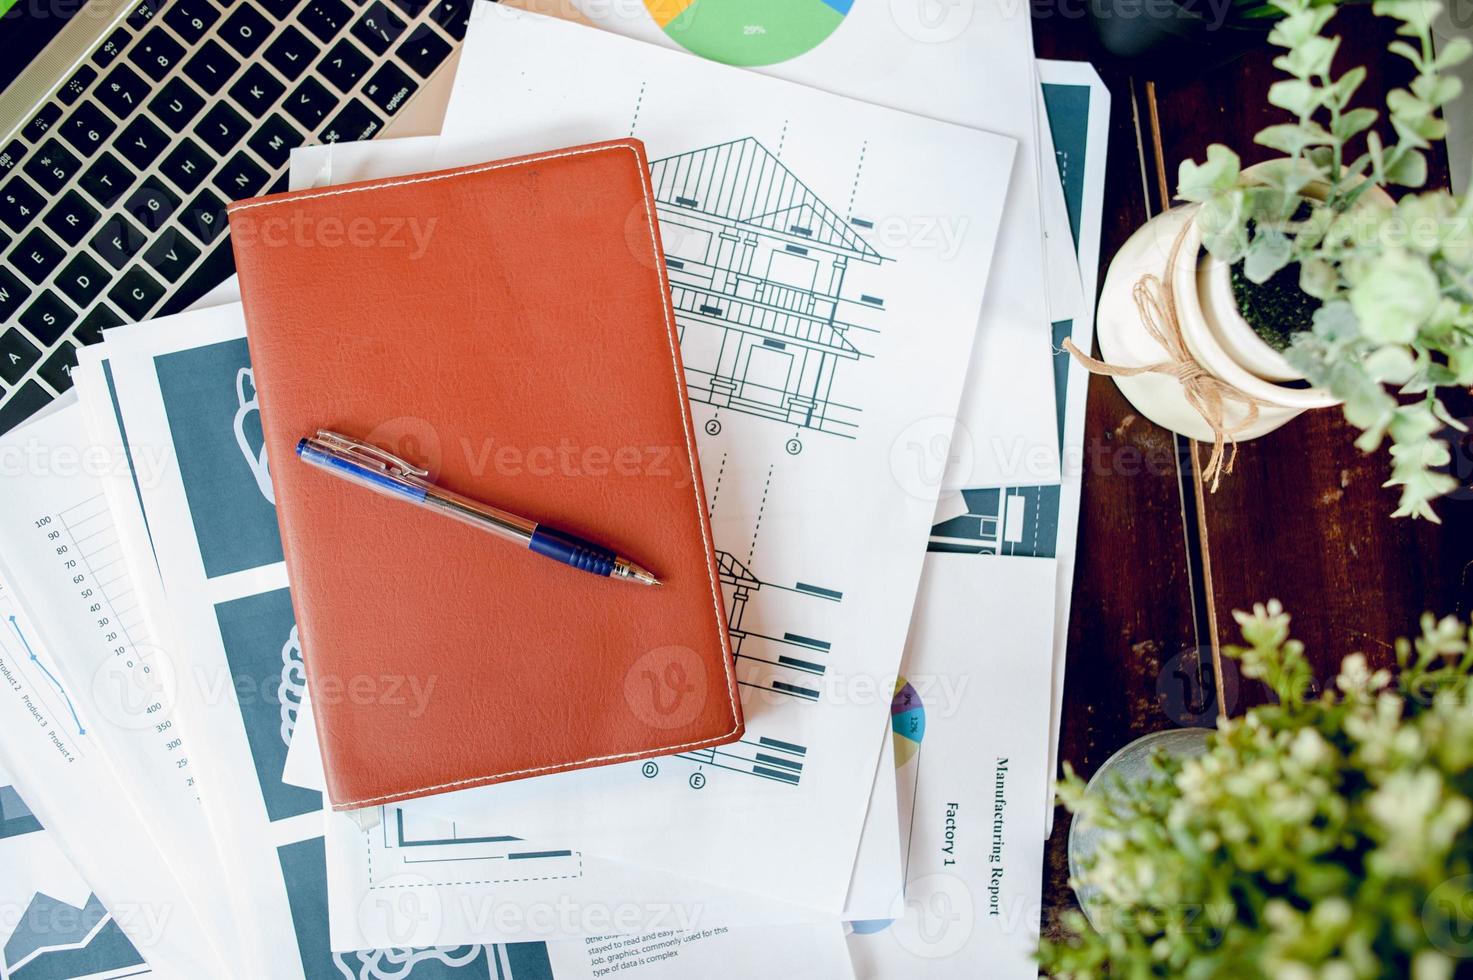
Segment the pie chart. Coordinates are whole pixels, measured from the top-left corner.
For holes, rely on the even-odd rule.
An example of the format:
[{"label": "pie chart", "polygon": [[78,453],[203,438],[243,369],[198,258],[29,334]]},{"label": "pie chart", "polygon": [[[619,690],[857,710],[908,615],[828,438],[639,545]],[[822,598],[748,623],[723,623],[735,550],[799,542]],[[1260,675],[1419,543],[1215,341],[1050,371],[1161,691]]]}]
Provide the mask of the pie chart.
[{"label": "pie chart", "polygon": [[895,752],[895,763],[897,770],[905,765],[919,753],[925,730],[925,710],[918,693],[903,676],[897,679],[891,707],[893,737]]},{"label": "pie chart", "polygon": [[814,48],[832,34],[849,12],[854,0],[643,0],[648,11],[667,36],[691,52],[718,62],[742,66],[768,65],[791,59]]}]

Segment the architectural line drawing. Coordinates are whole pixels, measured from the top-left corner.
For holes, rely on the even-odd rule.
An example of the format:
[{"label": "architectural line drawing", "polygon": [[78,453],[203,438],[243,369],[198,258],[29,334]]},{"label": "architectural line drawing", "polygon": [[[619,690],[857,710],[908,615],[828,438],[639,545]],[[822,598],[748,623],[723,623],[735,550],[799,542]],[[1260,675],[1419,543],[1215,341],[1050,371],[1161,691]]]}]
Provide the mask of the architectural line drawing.
[{"label": "architectural line drawing", "polygon": [[[690,397],[709,405],[789,424],[796,430],[786,449],[794,455],[802,449],[797,433],[805,429],[854,438],[861,409],[835,399],[835,381],[846,365],[866,357],[853,336],[867,329],[853,320],[859,310],[884,311],[884,298],[845,290],[850,271],[858,264],[880,265],[887,261],[855,230],[874,227],[870,221],[842,218],[755,138],[747,137],[652,161],[650,168]],[[722,422],[714,417],[705,424],[707,434],[719,435]]]},{"label": "architectural line drawing", "polygon": [[[787,586],[759,580],[744,563],[730,553],[717,550],[717,560],[732,647],[737,664],[739,685],[766,697],[814,702],[821,698],[821,682],[830,669],[826,661],[833,645],[820,638],[748,623],[748,608],[759,592],[792,597],[783,601],[842,602],[843,592],[803,582]],[[758,734],[749,729],[747,737],[736,743],[680,754],[674,757],[698,764],[688,781],[692,789],[703,789],[707,782],[706,767],[745,774],[797,786],[809,760],[807,747],[796,742]],[[647,760],[642,767],[643,775],[652,779],[660,773],[660,760]]]},{"label": "architectural line drawing", "polygon": [[247,367],[239,369],[236,380],[236,391],[237,409],[232,421],[232,425],[238,447],[250,470],[263,497],[274,506],[274,489],[265,452],[264,439],[259,449],[253,447],[245,428],[247,419],[255,415],[255,426],[259,428],[259,403],[254,383],[253,370]]},{"label": "architectural line drawing", "polygon": [[929,551],[990,555],[1006,555],[1036,557],[1055,557],[1058,534],[1059,485],[1050,485],[962,490],[968,513],[933,526],[928,547]]}]

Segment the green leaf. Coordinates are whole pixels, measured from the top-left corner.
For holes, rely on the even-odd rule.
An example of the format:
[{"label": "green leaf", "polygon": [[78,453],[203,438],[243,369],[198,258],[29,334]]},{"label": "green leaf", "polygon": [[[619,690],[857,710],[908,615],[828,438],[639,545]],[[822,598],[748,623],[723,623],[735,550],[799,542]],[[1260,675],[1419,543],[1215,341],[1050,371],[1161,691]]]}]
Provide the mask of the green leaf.
[{"label": "green leaf", "polygon": [[1396,54],[1404,58],[1420,71],[1423,63],[1422,52],[1405,41],[1401,40],[1394,40],[1386,46],[1389,53]]},{"label": "green leaf", "polygon": [[1402,385],[1408,381],[1416,370],[1416,365],[1412,356],[1405,348],[1397,346],[1386,346],[1375,351],[1365,359],[1364,365],[1367,372],[1375,380],[1384,384]]},{"label": "green leaf", "polygon": [[1291,259],[1292,247],[1289,238],[1277,230],[1268,229],[1259,231],[1250,242],[1245,258],[1244,272],[1250,280],[1256,283],[1264,283],[1287,264]]},{"label": "green leaf", "polygon": [[1411,91],[1426,104],[1434,107],[1445,105],[1457,97],[1463,91],[1463,83],[1457,76],[1430,74],[1418,76],[1411,82]]},{"label": "green leaf", "polygon": [[1213,196],[1230,190],[1237,184],[1241,167],[1240,158],[1232,150],[1220,144],[1213,144],[1208,147],[1206,160],[1200,164],[1190,160],[1183,160],[1178,171],[1178,198],[1192,202],[1204,202]]},{"label": "green leaf", "polygon": [[1328,74],[1339,45],[1339,38],[1327,38],[1320,36],[1311,36],[1296,45],[1284,54],[1274,59],[1274,65],[1296,78],[1305,79]]},{"label": "green leaf", "polygon": [[1367,130],[1375,123],[1379,115],[1375,110],[1363,107],[1345,111],[1331,127],[1331,131],[1334,137],[1342,141],[1347,141],[1358,134]]},{"label": "green leaf", "polygon": [[1386,182],[1408,187],[1421,187],[1426,183],[1428,172],[1426,158],[1420,149],[1408,148],[1404,152],[1397,154],[1386,169],[1385,174]]},{"label": "green leaf", "polygon": [[1333,136],[1315,123],[1285,123],[1270,126],[1258,132],[1255,137],[1256,143],[1282,152],[1291,157],[1298,156],[1306,149],[1312,146],[1330,145],[1333,141]]},{"label": "green leaf", "polygon": [[1437,70],[1443,70],[1457,66],[1467,61],[1473,54],[1473,41],[1463,35],[1441,40],[1437,51],[1433,66]]},{"label": "green leaf", "polygon": [[1390,251],[1369,266],[1367,274],[1351,286],[1349,299],[1364,336],[1375,344],[1409,344],[1416,336],[1418,329],[1436,308],[1439,292],[1438,280],[1426,261],[1403,251]]},{"label": "green leaf", "polygon": [[1378,16],[1388,16],[1404,22],[1405,27],[1400,33],[1417,36],[1430,30],[1432,21],[1442,9],[1442,4],[1433,0],[1376,0],[1372,5],[1372,12]]},{"label": "green leaf", "polygon": [[1332,264],[1322,259],[1312,259],[1301,263],[1299,287],[1307,294],[1323,301],[1329,300],[1337,294],[1339,287],[1339,276]]},{"label": "green leaf", "polygon": [[1300,117],[1308,117],[1325,103],[1326,91],[1308,81],[1300,79],[1287,79],[1275,82],[1270,86],[1267,97],[1270,104],[1288,111]]}]

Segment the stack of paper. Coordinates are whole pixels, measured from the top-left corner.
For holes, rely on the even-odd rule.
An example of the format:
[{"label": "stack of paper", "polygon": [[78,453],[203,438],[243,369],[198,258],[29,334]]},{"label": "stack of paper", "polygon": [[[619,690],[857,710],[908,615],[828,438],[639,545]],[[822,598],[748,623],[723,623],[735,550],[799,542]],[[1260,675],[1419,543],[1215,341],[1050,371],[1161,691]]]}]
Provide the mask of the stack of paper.
[{"label": "stack of paper", "polygon": [[[741,17],[723,0],[649,1],[647,13],[579,0],[578,23],[487,7],[472,22],[442,137],[310,148],[293,154],[292,186],[344,183],[624,135],[645,141],[681,326],[701,322],[682,345],[748,724],[743,742],[688,755],[541,778],[342,814],[326,809],[303,651],[297,639],[240,307],[228,284],[191,313],[110,331],[79,358],[76,399],[0,439],[13,490],[0,532],[0,844],[24,871],[10,887],[18,906],[71,908],[77,928],[59,937],[0,922],[4,977],[71,954],[52,976],[487,977],[862,977],[1032,975],[1078,505],[1084,384],[1056,350],[1063,336],[1089,347],[1108,99],[1089,67],[1033,61],[1029,19],[999,4],[961,5],[941,20],[904,14],[908,5],[808,0]],[[801,344],[831,383],[801,417],[782,408],[793,352],[757,337],[738,364],[692,339],[752,337],[750,322],[702,303],[699,274],[722,239],[771,257],[734,268],[759,306],[767,290],[808,291],[825,326]],[[434,690],[407,678],[396,696],[423,706]]]}]

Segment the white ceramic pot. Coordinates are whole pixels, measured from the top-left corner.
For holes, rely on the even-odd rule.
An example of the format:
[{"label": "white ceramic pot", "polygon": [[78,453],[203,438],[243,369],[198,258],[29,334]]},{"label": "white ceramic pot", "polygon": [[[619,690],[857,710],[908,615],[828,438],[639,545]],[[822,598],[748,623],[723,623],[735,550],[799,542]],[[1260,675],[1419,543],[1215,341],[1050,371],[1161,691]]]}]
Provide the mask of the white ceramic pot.
[{"label": "white ceramic pot", "polygon": [[[1143,326],[1133,287],[1149,274],[1172,284],[1179,326],[1186,346],[1206,372],[1260,402],[1257,415],[1251,424],[1245,424],[1251,412],[1246,404],[1236,400],[1224,402],[1224,426],[1239,442],[1272,432],[1307,409],[1328,407],[1339,403],[1326,392],[1294,383],[1300,378],[1280,355],[1261,340],[1238,312],[1225,264],[1212,259],[1202,248],[1193,205],[1164,212],[1137,230],[1119,251],[1109,268],[1101,294],[1096,333],[1104,361],[1125,368],[1168,361],[1168,351]],[[1213,442],[1213,431],[1187,399],[1181,384],[1173,374],[1151,373],[1112,379],[1135,408],[1158,425],[1200,441]],[[1182,247],[1172,252],[1180,234]]]}]

